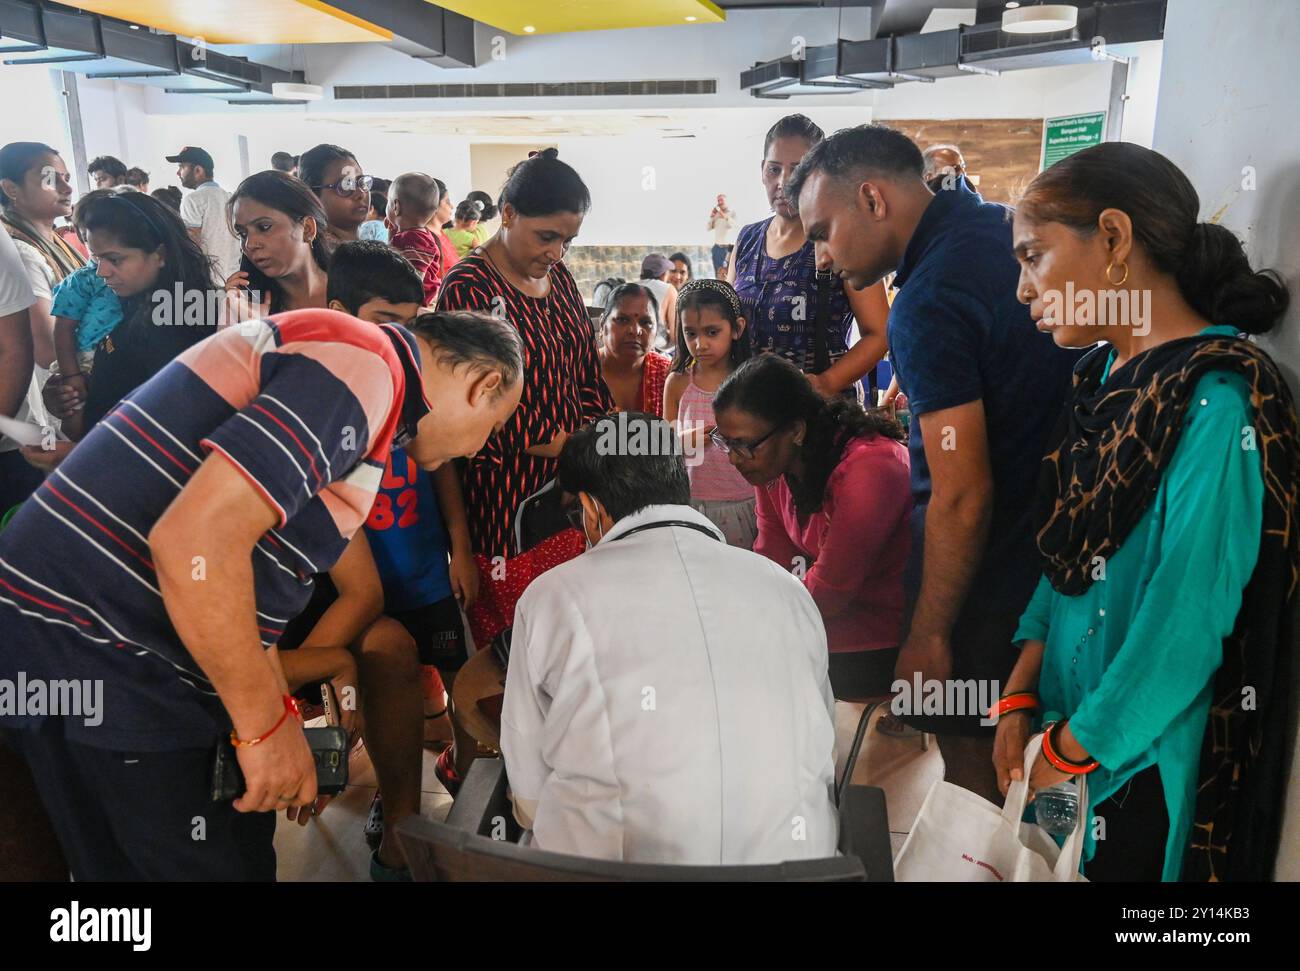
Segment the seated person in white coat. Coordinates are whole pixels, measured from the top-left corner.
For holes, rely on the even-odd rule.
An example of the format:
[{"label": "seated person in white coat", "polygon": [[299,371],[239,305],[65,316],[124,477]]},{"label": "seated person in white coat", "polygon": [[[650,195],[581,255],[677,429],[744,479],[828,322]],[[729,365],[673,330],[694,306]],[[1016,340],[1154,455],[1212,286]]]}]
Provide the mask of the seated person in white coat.
[{"label": "seated person in white coat", "polygon": [[712,865],[758,864],[829,857],[837,851],[838,823],[832,796],[834,769],[833,700],[828,679],[826,634],[816,605],[800,581],[764,557],[726,544],[716,526],[692,509],[685,461],[670,427],[650,414],[626,412],[591,424],[569,437],[559,458],[558,482],[577,502],[572,511],[592,548],[535,579],[518,603],[503,706],[501,744],[518,819],[533,831],[532,844],[549,851],[628,862]]}]

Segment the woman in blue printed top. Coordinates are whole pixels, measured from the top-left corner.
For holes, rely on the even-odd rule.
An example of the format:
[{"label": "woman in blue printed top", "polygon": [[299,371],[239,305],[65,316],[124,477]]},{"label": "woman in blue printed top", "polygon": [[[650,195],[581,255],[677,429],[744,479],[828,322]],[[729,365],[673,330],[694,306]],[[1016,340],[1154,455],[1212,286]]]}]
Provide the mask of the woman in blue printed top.
[{"label": "woman in blue printed top", "polygon": [[[849,390],[883,360],[887,347],[886,321],[889,309],[883,282],[861,291],[848,289],[829,265],[819,270],[813,242],[807,240],[797,212],[785,196],[786,182],[809,149],[825,138],[823,131],[803,114],[791,114],[778,121],[765,136],[761,179],[774,215],[741,228],[725,277],[731,282],[745,308],[754,350],[777,353],[808,375],[815,389],[825,397]],[[848,344],[852,322],[856,318],[862,339],[850,349]],[[823,329],[817,326],[821,302],[826,302]]]}]

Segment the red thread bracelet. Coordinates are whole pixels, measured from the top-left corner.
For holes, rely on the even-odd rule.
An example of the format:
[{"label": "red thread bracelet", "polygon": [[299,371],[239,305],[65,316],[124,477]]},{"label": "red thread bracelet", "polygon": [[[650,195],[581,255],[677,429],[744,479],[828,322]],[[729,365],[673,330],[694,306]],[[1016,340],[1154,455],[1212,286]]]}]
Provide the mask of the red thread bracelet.
[{"label": "red thread bracelet", "polygon": [[240,740],[233,729],[230,734],[231,743],[238,748],[252,747],[264,741],[277,731],[284,723],[290,715],[301,716],[297,700],[287,694],[282,697],[285,710],[281,717],[271,729],[262,735],[250,740]]}]

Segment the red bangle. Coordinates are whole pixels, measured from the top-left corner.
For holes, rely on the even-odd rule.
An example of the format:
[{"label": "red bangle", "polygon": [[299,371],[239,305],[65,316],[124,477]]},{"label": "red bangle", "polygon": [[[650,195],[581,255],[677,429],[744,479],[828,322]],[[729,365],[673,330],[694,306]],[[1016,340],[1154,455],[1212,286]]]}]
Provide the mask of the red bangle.
[{"label": "red bangle", "polygon": [[297,700],[290,695],[285,694],[282,698],[285,710],[274,726],[264,734],[249,740],[240,740],[233,729],[230,734],[231,743],[238,748],[254,746],[266,740],[280,728],[291,714],[301,717],[301,713]]},{"label": "red bangle", "polygon": [[1057,751],[1056,736],[1066,724],[1066,719],[1053,724],[1043,735],[1042,752],[1043,756],[1056,770],[1071,775],[1081,775],[1086,774],[1098,768],[1099,764],[1096,760],[1090,758],[1084,762],[1077,762],[1067,759]]},{"label": "red bangle", "polygon": [[1036,710],[1040,707],[1038,698],[1035,693],[1026,691],[1008,694],[999,699],[990,709],[987,715],[988,719],[995,719],[1015,711],[1024,710]]}]

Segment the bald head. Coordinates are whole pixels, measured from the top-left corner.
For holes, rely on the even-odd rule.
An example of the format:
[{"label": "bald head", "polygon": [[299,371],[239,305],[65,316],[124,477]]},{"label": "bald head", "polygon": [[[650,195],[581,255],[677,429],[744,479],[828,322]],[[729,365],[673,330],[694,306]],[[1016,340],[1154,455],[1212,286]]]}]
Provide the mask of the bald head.
[{"label": "bald head", "polygon": [[960,175],[966,175],[966,162],[960,150],[956,145],[946,144],[929,146],[923,153],[924,172],[923,177],[927,184],[936,178],[949,173]]}]

